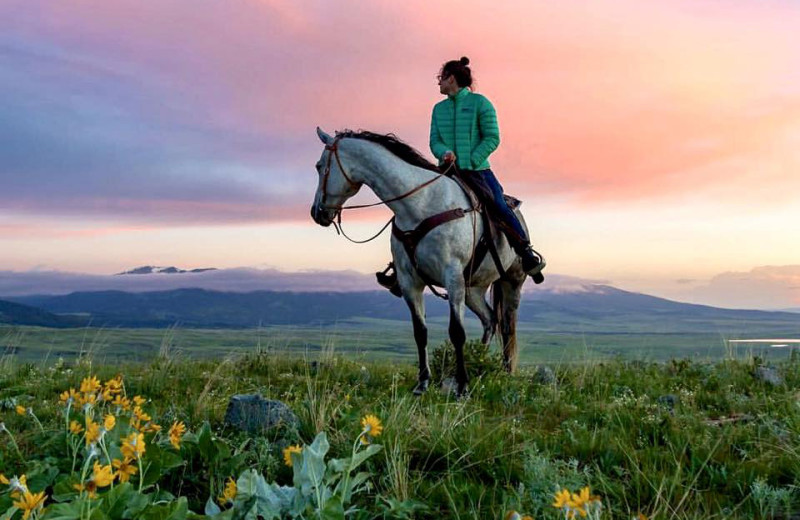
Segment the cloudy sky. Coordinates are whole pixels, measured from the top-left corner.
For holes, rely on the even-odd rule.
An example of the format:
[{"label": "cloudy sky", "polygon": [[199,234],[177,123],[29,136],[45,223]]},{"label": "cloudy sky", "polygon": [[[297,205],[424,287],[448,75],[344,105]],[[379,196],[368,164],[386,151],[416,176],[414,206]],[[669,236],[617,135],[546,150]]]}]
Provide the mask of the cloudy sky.
[{"label": "cloudy sky", "polygon": [[[2,0],[0,12],[0,270],[114,273],[144,264],[192,267],[260,267],[285,271],[332,269],[371,272],[388,262],[388,236],[364,246],[353,245],[313,223],[307,215],[317,185],[314,166],[322,151],[313,129],[361,128],[396,134],[426,154],[431,106],[441,98],[434,78],[442,62],[465,55],[471,59],[479,90],[497,107],[503,143],[491,161],[506,190],[520,198],[537,247],[548,257],[548,272],[606,281],[616,286],[684,300],[728,306],[800,307],[800,46],[796,44],[800,7],[794,0],[471,1],[404,2],[241,0],[75,1]],[[390,215],[384,210],[345,216],[350,235],[369,237]]]}]

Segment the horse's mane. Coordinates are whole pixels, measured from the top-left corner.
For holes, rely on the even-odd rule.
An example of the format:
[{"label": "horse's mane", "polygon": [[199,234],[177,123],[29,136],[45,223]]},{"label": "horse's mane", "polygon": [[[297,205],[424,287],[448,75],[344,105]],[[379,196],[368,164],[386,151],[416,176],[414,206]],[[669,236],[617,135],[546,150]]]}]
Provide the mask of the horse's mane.
[{"label": "horse's mane", "polygon": [[426,159],[414,148],[397,138],[394,134],[390,133],[385,135],[363,130],[355,131],[346,129],[336,133],[337,137],[343,137],[360,139],[372,142],[382,146],[399,158],[412,165],[439,173],[440,171],[438,167]]}]

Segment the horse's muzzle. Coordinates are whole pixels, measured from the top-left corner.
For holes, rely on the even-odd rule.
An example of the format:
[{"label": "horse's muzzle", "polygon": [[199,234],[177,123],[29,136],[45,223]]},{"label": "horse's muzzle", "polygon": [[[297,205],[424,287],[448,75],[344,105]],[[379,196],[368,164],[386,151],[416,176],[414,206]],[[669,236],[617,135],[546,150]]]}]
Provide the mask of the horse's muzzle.
[{"label": "horse's muzzle", "polygon": [[311,210],[311,216],[314,221],[319,225],[323,227],[327,227],[331,225],[335,214],[331,214],[327,209],[323,208],[321,204],[312,205]]}]

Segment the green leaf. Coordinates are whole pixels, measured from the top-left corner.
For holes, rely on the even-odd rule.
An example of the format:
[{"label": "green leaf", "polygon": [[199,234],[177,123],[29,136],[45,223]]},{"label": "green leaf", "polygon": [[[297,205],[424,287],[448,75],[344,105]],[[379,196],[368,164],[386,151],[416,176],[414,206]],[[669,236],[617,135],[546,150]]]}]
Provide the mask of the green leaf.
[{"label": "green leaf", "polygon": [[204,511],[205,515],[210,516],[215,516],[220,514],[221,510],[212,497],[209,497],[205,505]]},{"label": "green leaf", "polygon": [[54,504],[47,507],[44,514],[41,518],[47,520],[74,520],[79,519],[81,515],[81,511],[85,504],[85,500],[79,499],[69,503]]},{"label": "green leaf", "polygon": [[333,496],[325,502],[325,507],[320,512],[320,518],[323,520],[344,520],[345,514],[341,498],[337,496]]},{"label": "green leaf", "polygon": [[135,518],[143,512],[151,503],[151,497],[148,495],[136,493],[130,497],[129,501],[123,514],[124,518]]},{"label": "green leaf", "polygon": [[173,469],[184,465],[184,460],[176,453],[171,451],[163,450],[160,461],[162,472],[165,473]]},{"label": "green leaf", "polygon": [[74,485],[79,484],[81,479],[76,475],[70,475],[56,483],[53,489],[52,500],[56,502],[66,502],[75,498],[79,493],[74,487]]},{"label": "green leaf", "polygon": [[110,518],[106,512],[100,507],[98,507],[91,510],[90,520],[110,520]]},{"label": "green leaf", "polygon": [[19,509],[17,507],[11,506],[13,507],[8,508],[6,512],[2,515],[0,515],[0,520],[10,520],[13,516]]},{"label": "green leaf", "polygon": [[217,457],[217,453],[215,444],[213,441],[213,435],[208,421],[204,422],[198,435],[198,446],[201,457],[211,465]]},{"label": "green leaf", "polygon": [[237,481],[237,495],[234,507],[243,511],[243,518],[249,518],[252,513],[253,518],[260,517],[267,520],[280,519],[282,512],[290,507],[294,499],[295,490],[291,488],[280,487],[275,484],[268,485],[262,475],[251,469],[244,472]]},{"label": "green leaf", "polygon": [[172,511],[166,520],[186,520],[188,512],[188,503],[187,498],[182,496],[178,498],[178,500],[171,505]]},{"label": "green leaf", "polygon": [[352,460],[351,470],[355,469],[363,463],[367,459],[381,451],[382,447],[381,445],[374,444],[370,444],[364,449],[356,453]]},{"label": "green leaf", "polygon": [[325,468],[324,456],[327,454],[329,447],[325,432],[320,432],[311,445],[305,447],[293,466],[294,470],[294,485],[300,492],[304,496],[309,496],[322,485],[325,474]]},{"label": "green leaf", "polygon": [[103,496],[103,508],[111,519],[122,519],[128,503],[135,492],[132,485],[128,482],[117,485]]}]

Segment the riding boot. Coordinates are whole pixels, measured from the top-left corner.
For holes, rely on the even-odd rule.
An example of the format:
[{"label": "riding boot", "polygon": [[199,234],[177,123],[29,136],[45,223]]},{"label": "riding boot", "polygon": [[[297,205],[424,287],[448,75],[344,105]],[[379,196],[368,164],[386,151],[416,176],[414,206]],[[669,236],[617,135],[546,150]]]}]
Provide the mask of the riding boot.
[{"label": "riding boot", "polygon": [[402,292],[400,288],[396,272],[394,270],[394,263],[390,262],[385,270],[381,272],[376,272],[377,283],[386,288],[394,295],[398,297],[402,297]]},{"label": "riding boot", "polygon": [[544,258],[533,250],[529,243],[518,250],[518,253],[522,260],[522,267],[526,274],[532,277],[535,284],[540,284],[544,281],[544,277],[541,272],[546,265]]}]

